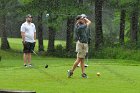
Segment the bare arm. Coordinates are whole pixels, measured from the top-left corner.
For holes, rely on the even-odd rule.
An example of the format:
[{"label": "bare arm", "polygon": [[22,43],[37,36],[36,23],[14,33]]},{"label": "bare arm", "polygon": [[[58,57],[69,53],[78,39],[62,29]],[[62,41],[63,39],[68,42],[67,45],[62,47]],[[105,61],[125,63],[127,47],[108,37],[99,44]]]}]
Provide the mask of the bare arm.
[{"label": "bare arm", "polygon": [[23,42],[25,42],[25,32],[21,32],[21,34]]},{"label": "bare arm", "polygon": [[34,39],[36,43],[36,32],[34,32]]},{"label": "bare arm", "polygon": [[89,19],[85,18],[84,18],[86,22],[86,23],[88,27],[91,23],[91,21]]}]

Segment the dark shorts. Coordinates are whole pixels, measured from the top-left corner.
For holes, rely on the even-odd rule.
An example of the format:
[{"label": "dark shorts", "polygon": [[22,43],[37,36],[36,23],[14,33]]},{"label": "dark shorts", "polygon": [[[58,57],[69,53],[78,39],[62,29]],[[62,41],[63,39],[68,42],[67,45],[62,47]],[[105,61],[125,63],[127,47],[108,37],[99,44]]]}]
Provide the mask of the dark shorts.
[{"label": "dark shorts", "polygon": [[33,53],[35,45],[35,43],[26,42],[22,45],[24,46],[23,51],[25,53]]}]

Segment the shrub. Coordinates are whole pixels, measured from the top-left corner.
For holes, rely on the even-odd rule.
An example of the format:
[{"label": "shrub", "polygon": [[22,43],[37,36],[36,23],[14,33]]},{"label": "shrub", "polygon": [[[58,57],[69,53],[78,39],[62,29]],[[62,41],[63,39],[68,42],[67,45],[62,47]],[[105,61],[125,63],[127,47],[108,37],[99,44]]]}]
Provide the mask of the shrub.
[{"label": "shrub", "polygon": [[[92,48],[90,48],[88,55],[89,58],[102,59],[120,59],[135,60],[140,60],[140,50],[136,49],[138,50],[133,49],[133,50],[128,48],[117,46],[115,47],[109,47],[103,48],[97,51],[96,51]],[[69,51],[68,51],[60,44],[55,47],[55,51],[47,54],[48,56],[52,56],[64,58],[74,58],[76,57],[75,46],[73,45],[72,49]]]}]

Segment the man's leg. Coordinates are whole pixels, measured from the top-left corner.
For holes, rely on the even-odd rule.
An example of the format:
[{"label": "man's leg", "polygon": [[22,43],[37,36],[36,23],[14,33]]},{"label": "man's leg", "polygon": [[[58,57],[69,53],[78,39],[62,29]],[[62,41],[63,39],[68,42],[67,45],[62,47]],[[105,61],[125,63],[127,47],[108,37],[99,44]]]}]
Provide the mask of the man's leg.
[{"label": "man's leg", "polygon": [[84,61],[86,53],[83,52],[81,56],[82,56],[81,61],[81,66],[82,76],[83,78],[87,78],[87,75],[85,73],[85,65]]},{"label": "man's leg", "polygon": [[28,63],[30,66],[31,62],[31,53],[28,53]]},{"label": "man's leg", "polygon": [[76,69],[77,65],[81,62],[80,58],[77,57],[77,58],[74,64],[73,65],[71,72],[72,70],[72,72]]},{"label": "man's leg", "polygon": [[85,67],[84,60],[85,59],[81,58],[81,66],[82,74],[85,73]]},{"label": "man's leg", "polygon": [[73,65],[72,69],[70,70],[68,70],[68,78],[70,78],[73,74],[73,73],[77,66],[80,62],[80,58],[79,60],[78,56],[74,64]]},{"label": "man's leg", "polygon": [[24,66],[26,66],[27,57],[27,53],[25,53],[23,54]]}]

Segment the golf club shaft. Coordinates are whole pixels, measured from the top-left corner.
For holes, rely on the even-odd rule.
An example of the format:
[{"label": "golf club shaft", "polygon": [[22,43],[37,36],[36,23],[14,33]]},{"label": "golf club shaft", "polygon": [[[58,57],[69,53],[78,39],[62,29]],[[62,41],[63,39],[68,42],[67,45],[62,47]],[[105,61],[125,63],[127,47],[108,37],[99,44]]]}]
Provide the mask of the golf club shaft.
[{"label": "golf club shaft", "polygon": [[88,65],[88,52],[86,55],[86,62]]},{"label": "golf club shaft", "polygon": [[32,51],[33,53],[38,56],[38,55],[33,49]]}]

